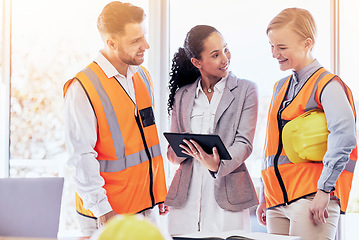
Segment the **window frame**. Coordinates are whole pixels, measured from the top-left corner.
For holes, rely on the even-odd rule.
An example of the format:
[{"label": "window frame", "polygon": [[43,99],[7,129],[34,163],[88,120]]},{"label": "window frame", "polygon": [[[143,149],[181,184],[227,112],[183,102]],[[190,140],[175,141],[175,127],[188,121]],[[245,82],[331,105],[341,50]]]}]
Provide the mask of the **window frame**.
[{"label": "window frame", "polygon": [[11,11],[11,0],[3,0],[2,3],[3,8],[2,15],[2,28],[1,55],[1,67],[0,100],[0,132],[3,133],[0,137],[0,177],[3,178],[9,177],[9,170],[10,148],[10,90],[11,68]]}]

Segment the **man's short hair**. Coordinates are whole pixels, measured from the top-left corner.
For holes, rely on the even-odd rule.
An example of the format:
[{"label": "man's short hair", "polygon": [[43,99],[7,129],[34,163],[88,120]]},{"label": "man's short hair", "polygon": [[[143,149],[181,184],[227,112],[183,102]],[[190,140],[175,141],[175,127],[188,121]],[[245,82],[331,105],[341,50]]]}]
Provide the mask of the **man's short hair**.
[{"label": "man's short hair", "polygon": [[140,23],[144,20],[145,16],[143,9],[139,7],[133,5],[129,3],[123,3],[119,1],[115,1],[106,5],[101,13],[98,18],[97,27],[103,39],[106,36],[111,36],[125,34],[124,29],[126,24],[131,23]]}]

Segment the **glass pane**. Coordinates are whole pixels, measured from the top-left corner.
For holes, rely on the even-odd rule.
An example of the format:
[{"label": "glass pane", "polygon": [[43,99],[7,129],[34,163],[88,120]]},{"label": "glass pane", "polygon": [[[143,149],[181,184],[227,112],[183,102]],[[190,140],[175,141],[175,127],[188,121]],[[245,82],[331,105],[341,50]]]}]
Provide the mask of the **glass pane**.
[{"label": "glass pane", "polygon": [[96,26],[96,20],[106,1],[56,1],[36,0],[32,1],[20,0],[13,0],[13,7],[12,66],[11,95],[11,159],[63,159],[64,150],[64,142],[62,108],[62,87],[65,81],[72,77],[94,59],[102,45]]},{"label": "glass pane", "polygon": [[[5,0],[1,0],[0,3],[0,34],[0,49],[2,50],[4,46],[3,45],[3,23],[3,4]],[[3,81],[3,63],[3,54],[1,50],[0,53],[0,83],[4,82]],[[1,108],[0,110],[1,112]]]},{"label": "glass pane", "polygon": [[[271,57],[271,51],[266,34],[266,28],[271,19],[283,9],[289,7],[298,7],[307,9],[312,13],[316,21],[318,29],[318,34],[317,43],[314,49],[314,54],[323,66],[330,69],[330,1],[324,0],[278,0],[266,1],[256,0],[252,1],[242,0],[222,0],[220,4],[215,0],[198,1],[188,0],[183,0],[179,1],[173,0],[170,3],[170,55],[172,60],[173,55],[183,43],[187,32],[194,26],[200,24],[205,24],[214,26],[221,32],[226,40],[232,55],[231,64],[230,68],[236,76],[256,82],[259,89],[259,114],[257,128],[254,143],[253,153],[246,162],[252,177],[259,177],[261,165],[260,162],[264,145],[266,121],[268,108],[274,84],[278,80],[290,74],[289,70],[285,72],[280,71],[277,61]],[[183,17],[184,12],[191,18]]]},{"label": "glass pane", "polygon": [[[359,47],[358,43],[359,35],[359,30],[357,27],[353,27],[353,24],[359,22],[359,16],[357,12],[359,8],[359,1],[341,0],[339,9],[340,23],[340,75],[344,82],[350,87],[353,94],[356,107],[359,107],[359,84],[357,71],[358,63],[357,57],[359,54]],[[356,213],[354,214],[346,214],[346,226],[345,230],[347,234],[347,237],[354,237],[349,239],[353,239],[357,236],[356,225],[353,223],[356,223],[359,216],[359,185],[358,181],[353,181],[352,189],[349,201],[348,210],[349,213]],[[359,169],[357,166],[354,173],[354,179],[358,179]]]},{"label": "glass pane", "polygon": [[[103,45],[96,26],[97,17],[109,0],[65,0],[61,1],[37,0],[12,0],[13,13],[12,18],[12,67],[11,90],[11,107],[10,112],[11,116],[10,137],[11,143],[10,148],[11,158],[10,163],[11,167],[10,171],[11,177],[56,176],[65,176],[69,181],[68,172],[65,164],[67,159],[64,136],[63,101],[63,84],[94,60]],[[74,192],[72,185],[65,182],[62,221],[61,229],[78,229],[75,219]],[[148,1],[137,1],[131,1],[148,12]]]}]

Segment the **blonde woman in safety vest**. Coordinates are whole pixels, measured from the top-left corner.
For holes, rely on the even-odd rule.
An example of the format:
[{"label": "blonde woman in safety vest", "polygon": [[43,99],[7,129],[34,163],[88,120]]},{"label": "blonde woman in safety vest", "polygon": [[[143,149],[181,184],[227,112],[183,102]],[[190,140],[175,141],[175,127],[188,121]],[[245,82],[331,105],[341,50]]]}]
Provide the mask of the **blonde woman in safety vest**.
[{"label": "blonde woman in safety vest", "polygon": [[[273,58],[277,59],[282,71],[290,69],[294,72],[276,83],[268,115],[266,139],[264,152],[265,156],[262,169],[262,194],[257,212],[259,222],[266,225],[269,233],[301,236],[304,240],[335,239],[340,213],[346,212],[354,169],[357,158],[355,121],[356,117],[352,94],[350,90],[341,79],[324,68],[320,64],[312,55],[312,50],[315,43],[316,26],[312,16],[307,10],[296,8],[288,8],[279,13],[268,25],[267,32],[271,46]],[[315,161],[298,150],[298,141],[295,137],[301,137],[299,133],[290,137],[284,129],[291,124],[293,119],[300,122],[318,119],[315,114],[324,114],[327,126],[327,139],[321,159]],[[310,140],[321,142],[314,128],[313,132],[305,133],[308,137],[303,146],[307,148],[312,144]],[[295,132],[303,131],[302,127],[296,127]],[[305,114],[310,114],[312,118],[306,118]],[[305,123],[310,126],[311,122]]]},{"label": "blonde woman in safety vest", "polygon": [[106,223],[108,219],[117,214],[134,214],[138,213],[155,222],[158,214],[166,213],[167,209],[163,204],[167,191],[166,187],[163,162],[160,150],[158,135],[153,112],[153,99],[152,84],[150,76],[146,69],[140,65],[144,60],[144,52],[150,47],[145,37],[146,31],[144,20],[145,15],[142,9],[133,5],[116,1],[106,5],[98,19],[97,26],[104,43],[104,49],[100,51],[97,58],[68,82],[64,85],[65,101],[66,131],[66,144],[70,157],[68,163],[74,170],[74,180],[76,188],[76,209],[79,214],[81,230],[85,236],[91,236],[94,231]]}]

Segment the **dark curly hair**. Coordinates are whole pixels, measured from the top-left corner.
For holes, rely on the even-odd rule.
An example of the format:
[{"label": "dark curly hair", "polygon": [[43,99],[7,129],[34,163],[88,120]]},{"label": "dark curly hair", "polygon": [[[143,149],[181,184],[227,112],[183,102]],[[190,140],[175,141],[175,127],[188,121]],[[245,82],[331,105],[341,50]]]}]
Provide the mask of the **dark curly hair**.
[{"label": "dark curly hair", "polygon": [[191,58],[201,59],[201,54],[204,49],[204,41],[214,32],[220,32],[212,26],[204,25],[197,25],[190,30],[187,34],[183,47],[180,47],[173,57],[169,83],[169,97],[167,105],[168,114],[170,114],[173,107],[174,101],[174,97],[177,90],[183,86],[190,84],[196,81],[201,75],[199,69],[194,66],[191,61]]}]

